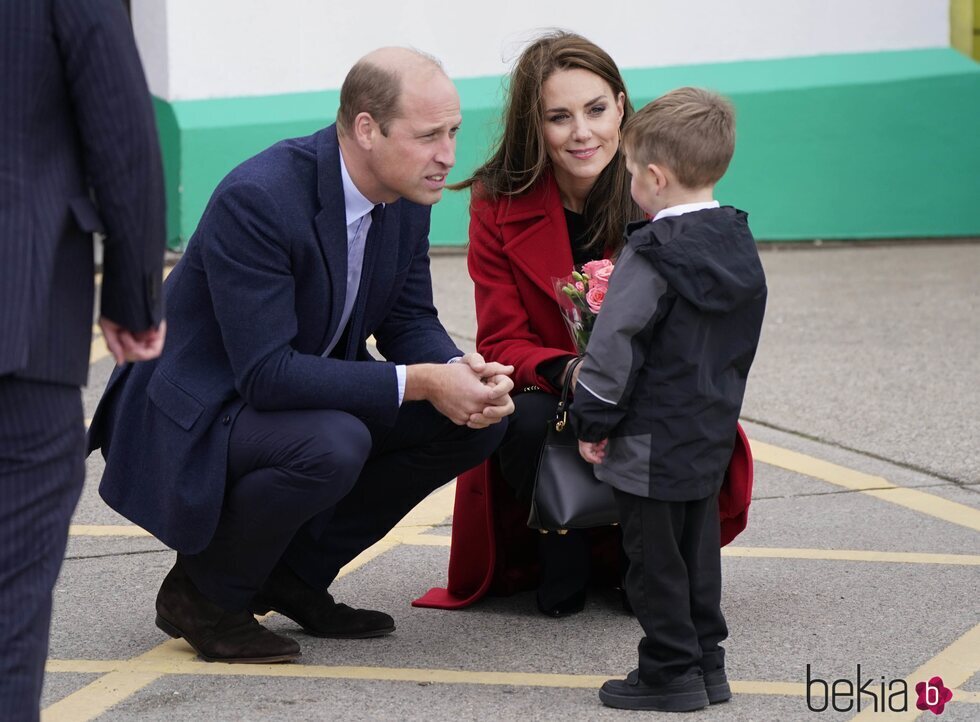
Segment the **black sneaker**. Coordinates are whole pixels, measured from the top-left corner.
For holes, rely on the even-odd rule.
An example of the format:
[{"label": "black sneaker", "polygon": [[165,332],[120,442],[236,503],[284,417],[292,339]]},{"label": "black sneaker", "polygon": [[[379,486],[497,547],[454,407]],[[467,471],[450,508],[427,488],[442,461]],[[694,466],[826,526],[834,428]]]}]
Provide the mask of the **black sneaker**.
[{"label": "black sneaker", "polygon": [[665,711],[666,712],[686,712],[701,709],[708,706],[709,702],[701,672],[692,672],[665,685],[651,686],[640,680],[638,674],[630,673],[625,680],[610,680],[604,683],[599,692],[599,699],[607,706],[620,709]]},{"label": "black sneaker", "polygon": [[727,678],[725,668],[720,668],[703,674],[703,680],[710,705],[730,701],[732,694]]}]

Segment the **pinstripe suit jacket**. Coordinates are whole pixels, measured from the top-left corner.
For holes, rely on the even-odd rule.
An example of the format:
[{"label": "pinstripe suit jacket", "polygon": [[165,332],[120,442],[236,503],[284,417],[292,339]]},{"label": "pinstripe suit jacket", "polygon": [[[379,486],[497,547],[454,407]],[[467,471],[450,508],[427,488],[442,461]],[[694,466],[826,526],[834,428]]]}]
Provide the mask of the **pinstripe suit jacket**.
[{"label": "pinstripe suit jacket", "polygon": [[151,101],[126,12],[120,0],[3,0],[0,4],[0,312],[0,376],[12,374],[20,378],[77,385],[86,383],[92,319],[93,283],[93,232],[106,233],[101,313],[134,333],[158,324],[162,315],[160,283],[165,236],[162,168]]}]

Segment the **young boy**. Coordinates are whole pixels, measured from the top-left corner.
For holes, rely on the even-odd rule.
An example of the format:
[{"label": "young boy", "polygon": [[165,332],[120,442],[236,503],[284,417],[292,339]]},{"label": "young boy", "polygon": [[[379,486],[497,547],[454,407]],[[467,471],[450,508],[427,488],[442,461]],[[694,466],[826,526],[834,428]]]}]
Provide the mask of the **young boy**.
[{"label": "young boy", "polygon": [[622,680],[607,680],[598,694],[605,705],[620,708],[686,712],[731,699],[720,643],[729,633],[720,606],[721,587],[718,494],[734,444],[747,375],[758,344],[767,293],[764,274],[745,213],[715,202],[712,189],[725,172],[734,151],[734,116],[728,101],[702,89],[680,88],[647,105],[630,119],[623,130],[623,145],[632,179],[631,195],[654,220],[631,224],[581,367],[571,411],[583,458],[594,464],[597,477],[615,488],[625,548],[630,563],[626,581],[629,599],[646,635],[639,644],[639,668]]}]

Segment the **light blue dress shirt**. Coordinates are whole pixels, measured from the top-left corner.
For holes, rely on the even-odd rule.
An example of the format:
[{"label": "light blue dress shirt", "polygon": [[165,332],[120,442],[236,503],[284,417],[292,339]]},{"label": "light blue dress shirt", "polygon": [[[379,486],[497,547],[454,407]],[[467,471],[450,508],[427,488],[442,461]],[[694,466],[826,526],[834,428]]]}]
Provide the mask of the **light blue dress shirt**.
[{"label": "light blue dress shirt", "polygon": [[[361,278],[367,236],[372,222],[371,213],[375,205],[358,190],[349,174],[341,150],[340,161],[344,198],[348,247],[347,282],[344,308],[336,332],[324,351],[323,356],[329,355],[339,340],[350,318],[357,295]],[[400,407],[404,397],[407,371],[405,365],[397,365],[395,369],[398,389],[398,403]]]}]

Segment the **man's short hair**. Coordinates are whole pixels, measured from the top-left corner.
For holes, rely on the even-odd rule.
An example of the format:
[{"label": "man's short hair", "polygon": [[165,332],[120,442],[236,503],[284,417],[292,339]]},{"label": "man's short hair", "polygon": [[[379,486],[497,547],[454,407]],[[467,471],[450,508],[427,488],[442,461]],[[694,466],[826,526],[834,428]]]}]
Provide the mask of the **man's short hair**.
[{"label": "man's short hair", "polygon": [[[347,135],[352,131],[355,118],[362,112],[368,112],[378,124],[382,133],[387,136],[390,123],[400,116],[400,97],[402,90],[402,73],[396,70],[383,67],[368,58],[362,58],[349,71],[342,85],[340,93],[340,103],[336,118],[338,129],[341,135]],[[409,49],[425,64],[430,64],[435,71],[444,72],[441,62],[431,55],[414,49]]]},{"label": "man's short hair", "polygon": [[634,165],[644,167],[649,164],[663,165],[670,169],[682,185],[689,188],[700,188],[714,184],[725,174],[734,152],[735,138],[735,114],[732,104],[722,96],[700,88],[684,87],[672,91],[649,103],[630,118],[623,128],[623,146]]},{"label": "man's short hair", "polygon": [[340,104],[337,114],[338,131],[345,136],[352,130],[355,118],[360,112],[368,112],[379,125],[382,133],[387,135],[390,122],[398,117],[399,111],[398,103],[401,90],[401,79],[397,72],[381,67],[370,61],[360,60],[352,67],[344,80],[340,93]]}]

